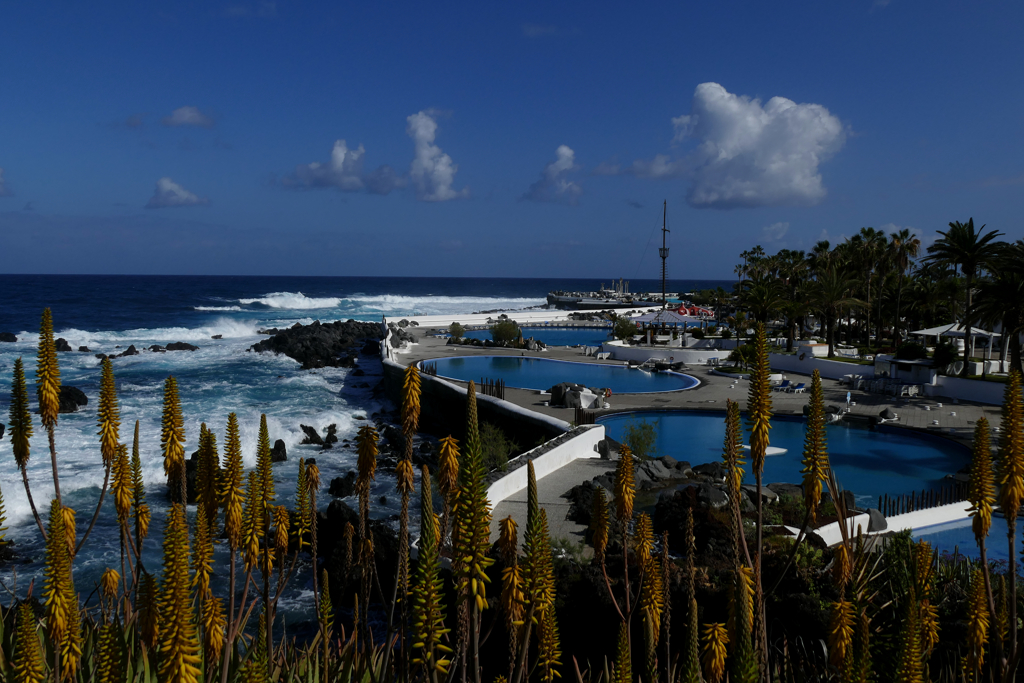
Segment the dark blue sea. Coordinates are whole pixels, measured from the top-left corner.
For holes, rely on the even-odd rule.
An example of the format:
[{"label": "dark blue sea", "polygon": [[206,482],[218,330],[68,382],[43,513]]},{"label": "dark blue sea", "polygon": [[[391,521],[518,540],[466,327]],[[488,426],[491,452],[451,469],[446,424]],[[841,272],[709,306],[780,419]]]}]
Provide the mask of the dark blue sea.
[{"label": "dark blue sea", "polygon": [[[239,415],[246,465],[253,466],[260,413],[266,413],[272,439],[284,440],[290,459],[274,466],[279,504],[292,505],[298,458],[316,456],[325,485],[320,504],[327,505],[326,483],[354,467],[355,453],[342,447],[320,455],[315,447],[302,445],[301,423],[321,429],[336,423],[340,440],[351,438],[359,424],[355,416],[367,416],[386,407],[373,397],[372,388],[379,379],[379,364],[366,364],[367,376],[352,377],[347,369],[301,370],[291,358],[246,352],[260,338],[257,329],[340,319],[379,321],[382,316],[467,313],[498,309],[511,311],[543,305],[549,290],[592,290],[601,286],[598,280],[424,278],[0,275],[0,332],[15,333],[17,343],[0,343],[0,422],[7,423],[13,360],[22,356],[30,383],[35,373],[35,349],[41,312],[46,306],[52,309],[56,335],[65,339],[77,351],[60,354],[62,383],[83,389],[90,403],[77,413],[61,415],[57,435],[63,501],[78,511],[79,532],[85,528],[98,499],[103,476],[96,432],[96,407],[100,369],[96,353],[117,354],[133,344],[139,349],[183,340],[199,347],[199,351],[149,352],[113,361],[122,415],[121,439],[129,444],[136,419],[140,424],[140,440],[149,503],[155,514],[143,556],[156,567],[159,562],[166,493],[160,448],[160,421],[163,381],[171,374],[178,379],[189,453],[194,451],[202,422],[214,431],[221,443],[228,413]],[[7,515],[7,538],[15,541],[19,561],[0,570],[0,577],[10,588],[16,582],[22,595],[30,580],[39,578],[43,550],[7,438],[0,439],[0,482]],[[121,567],[112,501],[108,495],[96,529],[76,560],[77,588],[86,596],[105,567]],[[37,425],[28,470],[37,507],[46,511],[53,493],[45,433]],[[295,610],[297,619],[308,611],[308,591],[299,580],[284,606]],[[731,285],[731,281],[669,281],[669,292]],[[394,500],[392,479],[381,475],[372,494]],[[632,291],[660,291],[660,281],[631,282]],[[393,514],[392,505],[376,505],[374,515]]]}]

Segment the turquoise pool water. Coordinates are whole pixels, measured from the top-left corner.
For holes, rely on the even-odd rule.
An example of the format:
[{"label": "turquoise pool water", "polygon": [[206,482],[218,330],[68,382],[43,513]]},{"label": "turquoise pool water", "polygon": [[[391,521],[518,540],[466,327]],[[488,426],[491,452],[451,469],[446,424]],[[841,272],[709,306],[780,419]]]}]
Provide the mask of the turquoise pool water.
[{"label": "turquoise pool water", "polygon": [[506,386],[538,390],[546,390],[561,382],[572,382],[594,388],[610,388],[613,393],[644,393],[689,389],[699,384],[699,380],[688,375],[670,372],[649,372],[620,365],[607,365],[517,356],[473,356],[437,359],[426,362],[435,363],[439,376],[466,381],[480,381],[482,377],[491,380],[504,379]]},{"label": "turquoise pool water", "polygon": [[[972,519],[958,521],[919,529],[912,534],[914,539],[922,539],[927,541],[941,553],[945,552],[953,553],[955,548],[962,555],[976,559],[981,557],[972,530]],[[1009,561],[1009,551],[1007,538],[1008,524],[1004,517],[994,516],[989,535],[986,541],[986,554],[990,561]],[[1017,531],[1017,552],[1021,553],[1021,532],[1024,522],[1018,518]]]},{"label": "turquoise pool water", "polygon": [[[970,450],[951,441],[896,428],[839,424],[826,427],[831,462],[840,486],[853,492],[860,504],[876,508],[879,495],[892,495],[943,487],[942,477],[960,470],[970,459]],[[622,441],[627,425],[643,421],[654,422],[657,433],[656,449],[660,455],[668,455],[695,465],[720,460],[724,437],[724,414],[687,411],[643,411],[616,414],[598,419],[613,439]],[[788,449],[787,453],[765,458],[764,483],[779,482],[801,483],[800,473],[805,423],[804,419],[777,416],[772,422],[770,445]],[[748,464],[746,477],[753,483]]]},{"label": "turquoise pool water", "polygon": [[[598,346],[607,341],[609,333],[611,328],[574,328],[522,327],[524,339],[532,337],[550,346],[573,346],[577,345]],[[464,333],[466,337],[484,340],[491,339],[490,330],[475,330]]]}]

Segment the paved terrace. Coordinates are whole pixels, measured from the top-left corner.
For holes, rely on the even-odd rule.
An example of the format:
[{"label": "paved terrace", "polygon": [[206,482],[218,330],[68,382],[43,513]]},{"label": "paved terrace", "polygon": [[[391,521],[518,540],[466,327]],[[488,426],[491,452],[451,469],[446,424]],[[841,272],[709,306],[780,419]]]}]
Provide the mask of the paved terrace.
[{"label": "paved terrace", "polygon": [[[899,417],[898,426],[939,435],[970,445],[976,420],[984,415],[994,427],[999,424],[1000,407],[967,403],[951,404],[943,401],[941,408],[934,397],[899,398],[853,390],[851,414],[865,418],[876,416],[885,408],[891,408]],[[689,373],[701,380],[700,386],[688,390],[650,394],[614,394],[609,401],[610,409],[598,411],[598,415],[631,410],[675,408],[679,409],[724,411],[727,399],[738,401],[745,410],[749,381],[708,374],[709,368],[692,366]],[[585,528],[564,518],[570,504],[561,496],[573,486],[613,468],[615,463],[595,459],[577,461],[538,481],[540,504],[548,510],[552,538],[564,537],[579,541]],[[542,352],[469,346],[448,346],[445,340],[426,335],[426,330],[413,328],[420,342],[411,346],[408,352],[396,354],[395,360],[402,364],[453,356],[522,355],[581,362],[621,365],[621,361],[601,360],[583,355],[580,349],[568,347],[552,347]],[[573,409],[545,406],[537,392],[506,387],[505,399],[522,407],[569,421],[574,419]],[[773,409],[776,414],[802,415],[809,394],[773,392]],[[520,532],[526,529],[525,490],[496,506],[493,517],[497,520],[511,514],[519,525]],[[845,407],[847,388],[835,380],[822,379],[825,403]],[[785,373],[788,378],[809,383],[809,377],[793,373]]]}]

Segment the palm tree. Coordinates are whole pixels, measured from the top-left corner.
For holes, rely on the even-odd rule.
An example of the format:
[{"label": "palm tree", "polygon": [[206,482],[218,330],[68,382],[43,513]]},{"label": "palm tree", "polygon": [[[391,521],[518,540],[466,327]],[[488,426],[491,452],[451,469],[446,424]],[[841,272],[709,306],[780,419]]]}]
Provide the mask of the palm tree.
[{"label": "palm tree", "polygon": [[834,357],[834,335],[836,323],[845,309],[854,306],[864,305],[862,301],[851,296],[855,281],[848,275],[838,268],[833,268],[818,274],[817,280],[811,291],[811,297],[812,305],[820,312],[826,331],[826,339],[829,347],[828,352],[828,358]]},{"label": "palm tree", "polygon": [[780,264],[779,273],[787,289],[788,299],[782,308],[787,320],[787,351],[793,351],[798,321],[806,312],[805,298],[800,290],[802,285],[808,274],[809,268],[808,259],[805,252],[785,249],[780,251],[777,255]]},{"label": "palm tree", "polygon": [[1004,349],[1009,348],[1011,366],[1024,374],[1021,353],[1020,334],[1024,332],[1024,239],[1006,248],[1004,254],[992,265],[993,277],[979,283],[976,313],[978,320],[989,325],[1001,323]]},{"label": "palm tree", "polygon": [[912,259],[916,258],[921,244],[920,239],[908,229],[904,228],[898,232],[891,233],[889,247],[892,262],[896,269],[898,277],[896,303],[893,330],[893,347],[898,347],[901,339],[900,332],[902,293],[905,274],[910,266]]},{"label": "palm tree", "polygon": [[994,230],[984,234],[985,225],[976,231],[972,218],[965,224],[958,221],[949,223],[949,230],[945,232],[939,231],[942,238],[928,248],[928,261],[959,269],[965,279],[966,290],[964,318],[965,337],[964,354],[964,366],[960,374],[965,378],[969,372],[969,363],[973,345],[971,336],[973,320],[975,313],[972,307],[974,282],[979,271],[987,269],[999,256],[1002,250],[1002,245],[994,240],[1004,234]]},{"label": "palm tree", "polygon": [[871,327],[870,323],[872,310],[872,280],[877,270],[879,270],[886,238],[884,232],[870,227],[862,227],[857,235],[847,240],[848,248],[857,266],[863,270],[867,297],[867,313],[865,317],[865,344],[870,345]]},{"label": "palm tree", "polygon": [[766,324],[774,312],[780,309],[785,300],[780,282],[772,277],[765,275],[761,275],[752,280],[743,281],[743,288],[739,294],[740,303],[748,308],[756,321]]}]

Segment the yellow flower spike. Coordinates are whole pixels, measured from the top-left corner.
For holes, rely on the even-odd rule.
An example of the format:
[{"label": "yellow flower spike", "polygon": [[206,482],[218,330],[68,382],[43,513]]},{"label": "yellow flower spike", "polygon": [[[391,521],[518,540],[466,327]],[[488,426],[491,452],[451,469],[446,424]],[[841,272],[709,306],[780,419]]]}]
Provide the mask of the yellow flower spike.
[{"label": "yellow flower spike", "polygon": [[18,605],[14,650],[14,654],[11,662],[12,674],[12,680],[18,683],[43,683],[48,680],[44,661],[37,632],[37,620],[31,606],[28,602],[23,602]]},{"label": "yellow flower spike", "polygon": [[139,614],[140,639],[146,648],[152,648],[156,645],[160,629],[160,616],[159,593],[156,581],[152,575],[143,570],[141,574],[136,602]]},{"label": "yellow flower spike", "polygon": [[651,558],[654,545],[653,529],[650,517],[647,513],[641,513],[638,518],[633,539],[638,566],[642,568],[646,567]]},{"label": "yellow flower spike", "polygon": [[13,371],[9,415],[9,426],[12,449],[18,466],[22,469],[26,466],[30,456],[30,439],[33,434],[33,429],[22,359],[20,357],[15,360]]},{"label": "yellow flower spike", "polygon": [[418,368],[415,364],[411,364],[405,370],[403,379],[402,396],[402,423],[407,442],[407,449],[411,442],[411,437],[417,431],[420,412],[420,404],[421,382]]},{"label": "yellow flower spike", "polygon": [[111,490],[114,500],[119,525],[127,525],[131,511],[133,492],[132,472],[128,456],[127,446],[123,444],[118,444],[112,464],[112,475]]},{"label": "yellow flower spike", "polygon": [[120,415],[111,360],[107,357],[101,363],[102,372],[101,376],[99,404],[97,412],[97,418],[99,430],[101,456],[104,466],[111,466],[119,444],[119,437]]},{"label": "yellow flower spike", "polygon": [[194,538],[191,568],[194,573],[191,585],[195,589],[202,600],[211,595],[210,586],[210,580],[213,573],[213,559],[214,551],[206,509],[204,504],[200,503],[197,507],[197,512],[194,529]]},{"label": "yellow flower spike", "polygon": [[139,449],[139,423],[137,420],[135,424],[132,452],[131,467],[132,489],[132,502],[134,509],[134,518],[139,542],[148,535],[148,528],[150,520],[150,514],[148,506],[145,502],[145,487],[142,473]]},{"label": "yellow flower spike", "polygon": [[197,683],[200,672],[201,656],[194,618],[193,597],[190,585],[188,565],[189,547],[189,534],[183,506],[175,502],[171,509],[164,535],[163,548],[164,552],[163,569],[159,600],[159,650],[158,677],[161,683]]},{"label": "yellow flower spike", "polygon": [[842,671],[845,666],[848,657],[852,655],[852,647],[854,628],[854,609],[851,602],[844,600],[839,600],[832,603],[829,632],[829,662]]},{"label": "yellow flower spike", "polygon": [[42,425],[49,429],[54,427],[58,421],[59,403],[59,396],[61,384],[59,366],[55,344],[51,312],[47,307],[43,313],[39,337],[37,358],[36,379],[40,417]]},{"label": "yellow flower spike", "polygon": [[823,390],[819,370],[813,370],[809,402],[809,411],[807,419],[802,463],[804,503],[810,515],[809,519],[811,523],[815,522],[817,509],[821,500],[823,483],[828,477],[829,471]]},{"label": "yellow flower spike", "polygon": [[832,575],[834,581],[841,591],[844,589],[852,574],[852,565],[850,556],[845,544],[841,544],[835,548],[832,570]]},{"label": "yellow flower spike", "polygon": [[755,348],[755,362],[750,377],[747,410],[750,429],[750,447],[753,472],[759,474],[763,471],[766,452],[769,442],[770,421],[772,413],[772,405],[767,337],[764,324],[758,323],[754,342]]},{"label": "yellow flower spike", "polygon": [[203,629],[203,644],[206,663],[219,661],[222,653],[224,643],[225,617],[221,599],[211,593],[202,601],[201,614]]},{"label": "yellow flower spike", "polygon": [[68,550],[69,558],[74,559],[77,542],[76,519],[76,511],[69,507],[63,506],[64,525]]},{"label": "yellow flower spike", "polygon": [[265,414],[261,414],[259,433],[257,444],[257,459],[256,470],[259,477],[261,505],[261,514],[269,515],[271,507],[276,497],[271,457],[271,447],[267,422]]},{"label": "yellow flower spike", "polygon": [[705,624],[704,631],[704,647],[702,659],[704,670],[708,683],[720,683],[724,674],[729,640],[725,624],[719,623]]},{"label": "yellow flower spike", "polygon": [[185,492],[185,460],[184,453],[185,431],[181,412],[176,379],[171,375],[164,383],[163,411],[161,433],[161,444],[163,456],[164,473],[167,478],[168,492],[171,500],[180,502]]},{"label": "yellow flower spike", "polygon": [[283,558],[288,551],[290,526],[291,522],[288,509],[283,505],[274,507],[274,516],[275,538],[274,540],[275,550],[279,557]]},{"label": "yellow flower spike", "polygon": [[108,623],[102,626],[99,633],[96,672],[96,683],[120,683],[126,679],[125,664],[125,652],[119,637],[120,624]]},{"label": "yellow flower spike", "polygon": [[244,493],[243,486],[243,462],[237,417],[235,413],[230,413],[226,427],[224,452],[225,460],[222,471],[221,502],[225,512],[224,532],[230,548],[237,549],[241,543]]},{"label": "yellow flower spike", "polygon": [[974,676],[975,672],[980,672],[985,660],[985,649],[988,643],[989,637],[990,614],[982,569],[975,569],[972,573],[972,578],[968,603],[968,612],[967,653],[964,663],[964,673],[969,678]]},{"label": "yellow flower spike", "polygon": [[441,439],[439,446],[439,453],[437,474],[438,480],[438,488],[444,499],[451,506],[452,498],[457,489],[459,470],[459,452],[458,441],[450,435]]},{"label": "yellow flower spike", "polygon": [[120,574],[115,570],[111,568],[107,568],[102,575],[100,583],[101,593],[103,597],[109,599],[116,596],[121,578]]},{"label": "yellow flower spike", "polygon": [[616,469],[615,478],[615,495],[616,511],[619,522],[623,529],[627,526],[632,517],[635,494],[635,478],[633,457],[629,447],[624,445],[620,445],[619,458]]},{"label": "yellow flower spike", "polygon": [[600,563],[604,562],[609,536],[609,524],[608,505],[606,500],[604,488],[598,486],[594,492],[590,528],[592,535],[592,542],[596,560]]},{"label": "yellow flower spike", "polygon": [[68,585],[71,580],[71,558],[68,551],[67,534],[65,526],[65,516],[59,503],[52,499],[47,534],[44,575],[44,602],[46,627],[51,643],[58,644],[63,643],[72,625],[73,608],[68,593]]},{"label": "yellow flower spike", "polygon": [[998,461],[999,488],[999,504],[1011,526],[1016,523],[1017,512],[1024,499],[1024,403],[1022,403],[1021,374],[1015,370],[1010,373],[1005,391],[1000,430]]},{"label": "yellow flower spike", "polygon": [[620,623],[617,642],[615,663],[611,683],[634,683],[631,670],[631,663],[628,630],[626,623]]},{"label": "yellow flower spike", "polygon": [[979,545],[987,538],[991,526],[993,505],[995,501],[994,488],[994,476],[992,471],[989,432],[989,423],[985,417],[980,417],[977,421],[974,434],[972,459],[969,483],[969,499],[971,503],[972,530]]},{"label": "yellow flower spike", "polygon": [[252,470],[248,473],[245,504],[243,512],[240,539],[240,547],[244,555],[244,564],[247,571],[255,567],[259,557],[260,547],[260,541],[263,536],[263,530],[261,504],[261,493],[262,489],[256,471]]},{"label": "yellow flower spike", "polygon": [[414,472],[411,460],[402,458],[396,465],[395,469],[396,487],[398,491],[404,494],[411,492],[414,487]]},{"label": "yellow flower spike", "polygon": [[215,434],[206,428],[204,423],[201,427],[201,434],[199,443],[196,479],[196,494],[197,502],[203,505],[206,510],[207,519],[212,531],[217,519],[220,500],[220,493],[217,488],[221,477]]}]

